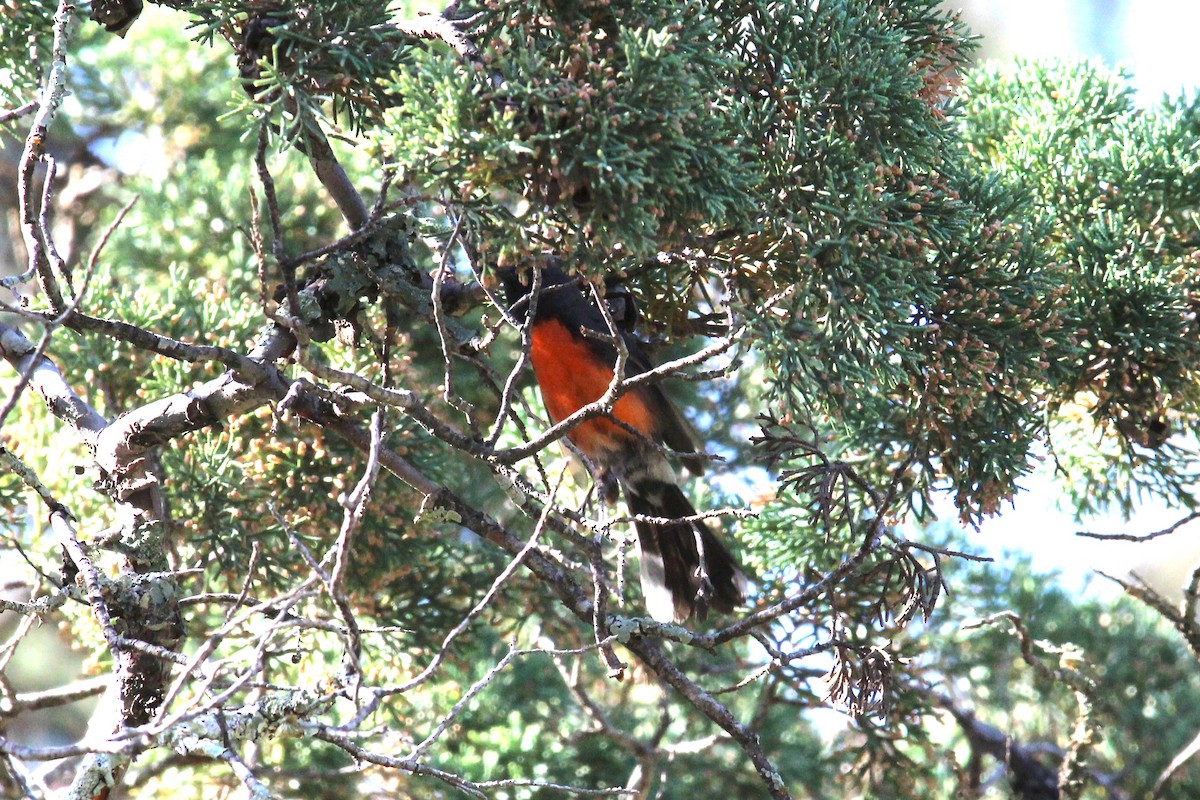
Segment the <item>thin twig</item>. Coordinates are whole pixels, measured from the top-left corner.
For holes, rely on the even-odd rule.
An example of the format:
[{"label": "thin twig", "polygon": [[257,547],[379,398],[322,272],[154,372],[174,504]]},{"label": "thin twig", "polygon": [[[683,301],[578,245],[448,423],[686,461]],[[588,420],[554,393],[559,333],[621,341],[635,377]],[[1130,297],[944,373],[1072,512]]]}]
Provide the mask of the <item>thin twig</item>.
[{"label": "thin twig", "polygon": [[1200,511],[1194,511],[1166,528],[1146,534],[1128,534],[1124,533],[1108,534],[1086,531],[1076,531],[1077,536],[1103,540],[1146,541],[1164,536],[1170,535],[1189,523],[1200,518]]},{"label": "thin twig", "polygon": [[4,124],[33,112],[38,106],[37,101],[30,101],[21,106],[11,109],[0,111],[0,125]]}]

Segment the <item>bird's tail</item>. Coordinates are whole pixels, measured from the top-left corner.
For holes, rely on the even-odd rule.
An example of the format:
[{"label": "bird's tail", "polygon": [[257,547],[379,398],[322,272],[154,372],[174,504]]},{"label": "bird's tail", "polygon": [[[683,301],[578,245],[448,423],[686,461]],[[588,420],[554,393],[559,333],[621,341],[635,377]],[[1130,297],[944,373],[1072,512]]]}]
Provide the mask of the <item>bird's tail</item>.
[{"label": "bird's tail", "polygon": [[[640,580],[648,611],[656,620],[682,622],[694,613],[702,620],[710,607],[726,614],[745,600],[748,582],[733,556],[702,520],[660,523],[636,521],[640,555]],[[674,520],[695,516],[697,512],[677,485],[663,481],[644,480],[624,486],[626,502],[632,514]]]}]

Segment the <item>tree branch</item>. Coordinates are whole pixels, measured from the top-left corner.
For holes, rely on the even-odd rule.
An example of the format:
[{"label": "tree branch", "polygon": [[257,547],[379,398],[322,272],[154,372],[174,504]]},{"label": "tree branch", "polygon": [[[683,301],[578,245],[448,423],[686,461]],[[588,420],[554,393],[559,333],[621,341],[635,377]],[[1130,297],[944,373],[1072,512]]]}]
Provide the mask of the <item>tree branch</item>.
[{"label": "tree branch", "polygon": [[[67,91],[66,75],[67,71],[66,53],[73,7],[69,0],[60,0],[54,19],[54,37],[51,56],[51,68],[46,84],[43,88],[35,117],[23,149],[18,172],[18,194],[20,202],[22,231],[29,256],[29,274],[36,274],[53,311],[59,312],[65,305],[58,278],[50,260],[56,253],[46,237],[46,228],[41,219],[50,212],[44,203],[40,208],[35,199],[34,176],[36,165],[45,159],[50,124]],[[45,179],[47,192],[52,179],[49,173]],[[62,264],[56,264],[59,275],[63,273]]]}]

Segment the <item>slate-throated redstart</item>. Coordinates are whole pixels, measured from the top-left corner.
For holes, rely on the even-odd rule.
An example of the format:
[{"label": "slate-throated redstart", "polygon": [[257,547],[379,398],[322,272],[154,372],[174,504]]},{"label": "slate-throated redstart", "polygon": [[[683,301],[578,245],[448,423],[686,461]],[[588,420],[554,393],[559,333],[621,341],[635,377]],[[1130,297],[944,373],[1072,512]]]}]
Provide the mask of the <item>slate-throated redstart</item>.
[{"label": "slate-throated redstart", "polygon": [[[608,501],[615,502],[619,484],[631,514],[674,520],[696,516],[697,512],[676,483],[676,476],[663,451],[663,445],[678,453],[690,471],[700,474],[704,466],[687,423],[657,384],[645,383],[629,389],[615,401],[610,415],[591,418],[574,426],[566,436],[591,463],[593,476]],[[500,269],[500,276],[517,319],[525,321],[533,304],[530,359],[546,410],[554,424],[603,396],[612,382],[619,354],[604,316],[582,292],[578,281],[554,266],[541,269],[541,290],[535,302],[514,267]],[[732,555],[702,520],[659,523],[635,521],[640,554],[640,581],[648,610],[656,620],[682,622],[694,613],[703,619],[709,607],[727,613],[745,599],[747,581]],[[630,377],[652,368],[639,341],[623,329],[619,331],[627,352],[625,375]]]}]

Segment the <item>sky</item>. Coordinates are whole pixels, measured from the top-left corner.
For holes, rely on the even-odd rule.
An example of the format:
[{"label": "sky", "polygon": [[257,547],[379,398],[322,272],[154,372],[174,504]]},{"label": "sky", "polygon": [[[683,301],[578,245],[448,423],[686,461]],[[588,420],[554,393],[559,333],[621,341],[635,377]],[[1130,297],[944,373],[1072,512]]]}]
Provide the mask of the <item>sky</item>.
[{"label": "sky", "polygon": [[1196,33],[1200,28],[1200,3],[1195,0],[961,0],[944,4],[945,8],[961,10],[970,29],[983,36],[981,56],[1005,59],[1014,55],[1030,58],[1098,58],[1110,66],[1124,65],[1133,71],[1140,102],[1151,103],[1166,93],[1176,97],[1182,90],[1194,94],[1200,82],[1200,49],[1196,45]]}]

